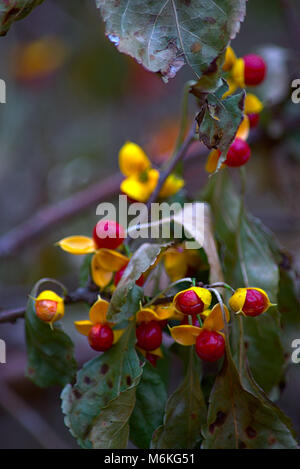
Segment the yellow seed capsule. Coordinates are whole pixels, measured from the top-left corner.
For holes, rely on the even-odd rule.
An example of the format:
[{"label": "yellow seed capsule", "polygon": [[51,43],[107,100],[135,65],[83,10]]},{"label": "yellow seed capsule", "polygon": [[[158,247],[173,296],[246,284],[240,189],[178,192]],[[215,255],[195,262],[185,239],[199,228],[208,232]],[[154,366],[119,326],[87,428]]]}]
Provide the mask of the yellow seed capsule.
[{"label": "yellow seed capsule", "polygon": [[245,86],[244,75],[245,68],[244,61],[242,58],[240,58],[236,60],[232,68],[231,74],[232,78],[236,84],[238,86],[242,88],[246,87]]},{"label": "yellow seed capsule", "polygon": [[263,109],[263,105],[261,101],[260,101],[258,97],[251,93],[247,93],[245,99],[245,103],[244,110],[246,114],[259,114]]},{"label": "yellow seed capsule", "polygon": [[54,292],[50,290],[46,290],[41,292],[35,300],[35,306],[36,314],[39,319],[43,321],[51,324],[61,319],[64,315],[64,303],[63,299]]},{"label": "yellow seed capsule", "polygon": [[223,69],[224,71],[228,71],[232,68],[234,64],[237,59],[234,50],[230,47],[232,46],[228,46],[226,49],[224,65],[223,63]]},{"label": "yellow seed capsule", "polygon": [[269,306],[275,306],[271,303],[267,294],[264,290],[258,288],[251,287],[247,288],[241,288],[237,289],[230,299],[229,304],[232,310],[237,313],[243,313],[245,316],[254,317],[258,316],[268,310]]},{"label": "yellow seed capsule", "polygon": [[193,315],[200,314],[210,306],[212,299],[210,291],[204,288],[198,287],[192,287],[176,294],[173,301],[173,305],[178,312],[189,315]]}]

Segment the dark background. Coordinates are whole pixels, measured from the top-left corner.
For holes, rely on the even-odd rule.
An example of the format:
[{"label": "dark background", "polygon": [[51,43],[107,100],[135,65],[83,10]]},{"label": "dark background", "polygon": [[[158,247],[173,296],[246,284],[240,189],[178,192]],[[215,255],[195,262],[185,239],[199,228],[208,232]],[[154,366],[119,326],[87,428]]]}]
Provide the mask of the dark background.
[{"label": "dark background", "polygon": [[[47,0],[28,17],[12,27],[7,36],[0,38],[0,75],[7,83],[7,104],[0,106],[0,236],[29,218],[44,206],[55,203],[93,184],[100,184],[107,176],[118,171],[117,153],[124,141],[131,140],[144,146],[153,160],[159,162],[172,149],[176,136],[183,82],[194,77],[187,66],[166,86],[159,78],[145,71],[131,59],[120,54],[104,36],[102,22],[92,0]],[[300,46],[292,26],[300,17],[300,4],[294,0],[295,14],[289,19],[286,6],[289,2],[274,0],[250,0],[248,4],[247,18],[233,46],[239,55],[263,49],[271,59],[267,84],[259,92],[261,97],[270,104],[262,119],[262,133],[253,145],[253,156],[247,167],[248,182],[247,203],[252,212],[274,231],[282,243],[293,256],[296,267],[300,269],[300,231],[299,192],[300,138],[298,125],[285,128],[285,121],[300,114],[300,105],[290,103],[290,79],[300,77],[299,62]],[[7,364],[0,367],[0,448],[77,447],[63,424],[58,389],[40,390],[24,378],[25,356],[23,320],[13,324],[0,325],[0,337],[7,342]],[[71,288],[76,286],[79,263],[77,258],[63,253],[53,245],[58,239],[71,234],[91,235],[91,227],[96,223],[95,206],[22,246],[11,257],[0,260],[0,310],[23,306],[34,283],[43,276],[58,278]],[[20,79],[20,55],[27,42],[53,35],[60,43],[65,56],[60,66],[44,79]],[[287,385],[280,399],[280,405],[291,417],[299,434],[300,430],[300,365],[290,364]],[[64,323],[76,344],[77,358],[81,363],[93,355],[83,338],[74,332],[72,321],[86,313],[80,306],[71,306]],[[188,191],[192,194],[201,188],[208,179],[203,167],[205,156],[185,164]],[[293,338],[300,338],[300,331],[295,331]]]}]

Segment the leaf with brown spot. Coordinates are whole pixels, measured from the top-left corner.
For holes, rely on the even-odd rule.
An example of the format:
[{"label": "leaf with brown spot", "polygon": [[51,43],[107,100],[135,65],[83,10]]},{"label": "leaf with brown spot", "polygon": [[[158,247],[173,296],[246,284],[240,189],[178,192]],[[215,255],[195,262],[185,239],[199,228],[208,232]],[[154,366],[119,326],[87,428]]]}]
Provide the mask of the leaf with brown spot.
[{"label": "leaf with brown spot", "polygon": [[270,446],[270,436],[273,442],[272,448],[280,449],[297,448],[297,443],[295,439],[295,434],[287,417],[272,403],[265,398],[261,393],[254,395],[254,389],[252,388],[253,393],[248,392],[242,385],[235,365],[231,356],[227,354],[222,371],[217,377],[209,399],[208,422],[205,433],[205,439],[203,445],[204,449],[237,449],[241,448],[256,449],[264,449]]},{"label": "leaf with brown spot", "polygon": [[[139,381],[142,371],[142,365],[136,352],[135,347],[136,338],[135,333],[135,323],[131,322],[117,343],[111,349],[85,364],[81,370],[77,373],[76,383],[72,386],[70,385],[66,386],[62,393],[62,408],[65,415],[65,422],[67,426],[80,445],[85,448],[96,447],[93,445],[102,444],[103,435],[98,434],[102,425],[107,425],[106,418],[108,414],[105,408],[110,407],[110,403],[115,400],[121,395],[132,389],[134,390]],[[120,403],[115,401],[116,405]]]},{"label": "leaf with brown spot", "polygon": [[172,394],[167,403],[163,425],[154,432],[152,441],[151,448],[156,449],[194,449],[201,439],[202,428],[206,421],[207,410],[200,384],[200,380],[201,374],[199,368],[200,363],[199,358],[195,356],[193,348],[190,346],[190,351],[189,362],[186,375],[184,380],[177,390]]},{"label": "leaf with brown spot", "polygon": [[243,118],[243,114],[245,94],[244,89],[223,99],[222,98],[223,94],[228,88],[224,80],[215,93],[210,93],[205,96],[202,108],[197,117],[197,121],[199,125],[199,138],[209,149],[218,148],[222,154],[219,160],[219,167],[226,157],[229,147],[233,141]]},{"label": "leaf with brown spot", "polygon": [[[136,402],[134,410],[130,419],[130,439],[138,448],[147,449],[149,448],[153,433],[156,428],[163,423],[163,419],[167,395],[165,384],[158,372],[151,364],[146,362],[141,380],[136,391]],[[166,360],[165,356],[162,360]]]},{"label": "leaf with brown spot", "polygon": [[121,392],[119,396],[110,402],[107,407],[103,408],[98,418],[94,420],[92,429],[88,437],[92,444],[92,447],[96,449],[126,449],[129,435],[129,419],[132,413],[135,403],[135,397],[136,389],[135,387],[123,392]]},{"label": "leaf with brown spot", "polygon": [[127,54],[133,57],[151,72],[160,72],[165,79],[173,78],[181,67],[187,63],[193,70],[198,79],[224,51],[230,40],[234,38],[245,15],[246,0],[222,0],[222,2],[207,0],[184,1],[180,0],[130,0],[122,0],[115,2],[104,0],[95,0],[106,25],[106,33],[109,39],[118,47],[119,51]]}]

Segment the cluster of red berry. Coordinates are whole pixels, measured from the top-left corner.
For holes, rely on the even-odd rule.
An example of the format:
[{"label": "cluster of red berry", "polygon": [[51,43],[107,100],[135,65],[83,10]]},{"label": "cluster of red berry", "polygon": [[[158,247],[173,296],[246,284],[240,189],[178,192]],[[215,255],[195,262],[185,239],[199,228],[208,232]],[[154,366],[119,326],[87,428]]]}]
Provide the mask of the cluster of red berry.
[{"label": "cluster of red berry", "polygon": [[[237,60],[235,66],[234,64],[232,74],[236,79],[237,83],[241,86],[250,86],[250,87],[259,85],[264,81],[266,74],[266,65],[263,59],[259,55],[253,54],[249,54]],[[251,155],[251,151],[250,147],[246,141],[240,138],[236,138],[230,147],[224,164],[230,167],[240,167],[247,163]],[[249,113],[247,116],[249,120],[250,128],[257,127],[259,120],[259,113]]]},{"label": "cluster of red berry", "polygon": [[[176,294],[171,302],[164,306],[154,305],[146,306],[137,312],[136,323],[136,346],[154,366],[161,353],[160,347],[163,337],[163,330],[169,319],[178,320],[182,323],[169,329],[174,340],[183,345],[195,345],[196,352],[201,359],[212,363],[224,356],[225,346],[225,338],[223,332],[225,325],[224,321],[228,322],[230,318],[229,312],[226,306],[217,304],[210,309],[212,301],[211,290],[207,288],[193,286]],[[108,260],[104,267],[113,269],[108,272],[110,280],[107,284],[112,290],[118,285],[123,276],[130,259],[122,254],[120,248],[126,237],[124,228],[119,224],[111,220],[101,220],[95,226],[93,232],[93,238],[79,237],[64,238],[61,242],[66,250],[79,254],[87,249],[95,255],[108,255]],[[110,303],[99,296],[97,301],[92,305],[89,313],[90,319],[83,321],[76,321],[75,325],[78,331],[87,336],[91,348],[99,352],[108,351],[124,332],[114,328],[115,324],[106,319]],[[255,317],[266,311],[271,305],[267,293],[258,288],[239,288],[232,296],[228,302],[233,312],[241,313],[245,316]],[[52,323],[62,318],[64,314],[64,300],[52,291],[43,291],[35,300],[36,315],[45,322]],[[119,266],[119,270],[110,265],[111,256],[123,261],[114,265]],[[143,286],[145,280],[143,275],[135,282],[139,286]]]},{"label": "cluster of red berry", "polygon": [[[215,331],[210,331],[204,329],[196,339],[195,347],[197,355],[202,359],[209,362],[213,362],[224,356],[225,346],[225,341],[223,335]],[[195,327],[200,327],[198,316],[202,314],[204,311],[205,306],[201,298],[192,290],[187,290],[176,296],[176,309],[185,315],[184,319],[182,320],[182,324],[189,324],[190,321]],[[189,321],[188,316],[192,319]]]}]

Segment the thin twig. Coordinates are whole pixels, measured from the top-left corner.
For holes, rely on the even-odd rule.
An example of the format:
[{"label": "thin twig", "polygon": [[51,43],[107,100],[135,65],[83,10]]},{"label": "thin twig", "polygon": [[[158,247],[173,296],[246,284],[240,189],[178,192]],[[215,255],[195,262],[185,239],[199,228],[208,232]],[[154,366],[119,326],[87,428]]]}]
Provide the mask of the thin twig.
[{"label": "thin twig", "polygon": [[86,189],[58,203],[42,209],[26,221],[9,232],[0,238],[0,258],[6,257],[15,253],[33,240],[45,233],[49,233],[49,228],[54,229],[52,228],[71,217],[102,201],[105,201],[119,192],[119,188],[122,178],[121,174],[116,174],[105,179],[105,180],[93,185]]},{"label": "thin twig", "polygon": [[[91,290],[87,288],[78,288],[73,292],[69,293],[64,300],[65,304],[72,304],[84,302],[91,306],[96,302],[100,291]],[[26,308],[25,306],[17,309],[12,309],[5,311],[0,311],[0,324],[7,323],[15,323],[19,319],[25,318]],[[173,301],[174,296],[165,296],[167,297],[154,298],[151,304],[154,305],[159,305],[168,304]],[[110,300],[111,296],[107,295],[101,295],[102,298],[108,301]]]},{"label": "thin twig", "polygon": [[[77,288],[75,291],[68,293],[64,299],[65,304],[72,304],[77,303],[84,302],[90,305],[94,304],[97,300],[99,293],[99,289],[90,288],[90,286],[83,287]],[[26,310],[26,306],[20,308],[4,311],[0,311],[0,323],[10,323],[8,322],[14,323],[17,319],[24,318]],[[104,295],[103,298],[109,300],[109,298],[104,298]]]},{"label": "thin twig", "polygon": [[159,180],[157,185],[154,191],[149,199],[147,203],[147,209],[158,199],[159,194],[165,182],[168,177],[174,170],[177,165],[184,157],[189,147],[194,140],[196,129],[196,122],[195,120],[188,135],[183,143],[180,147],[178,151],[170,161],[169,165],[165,170],[161,172]]}]

